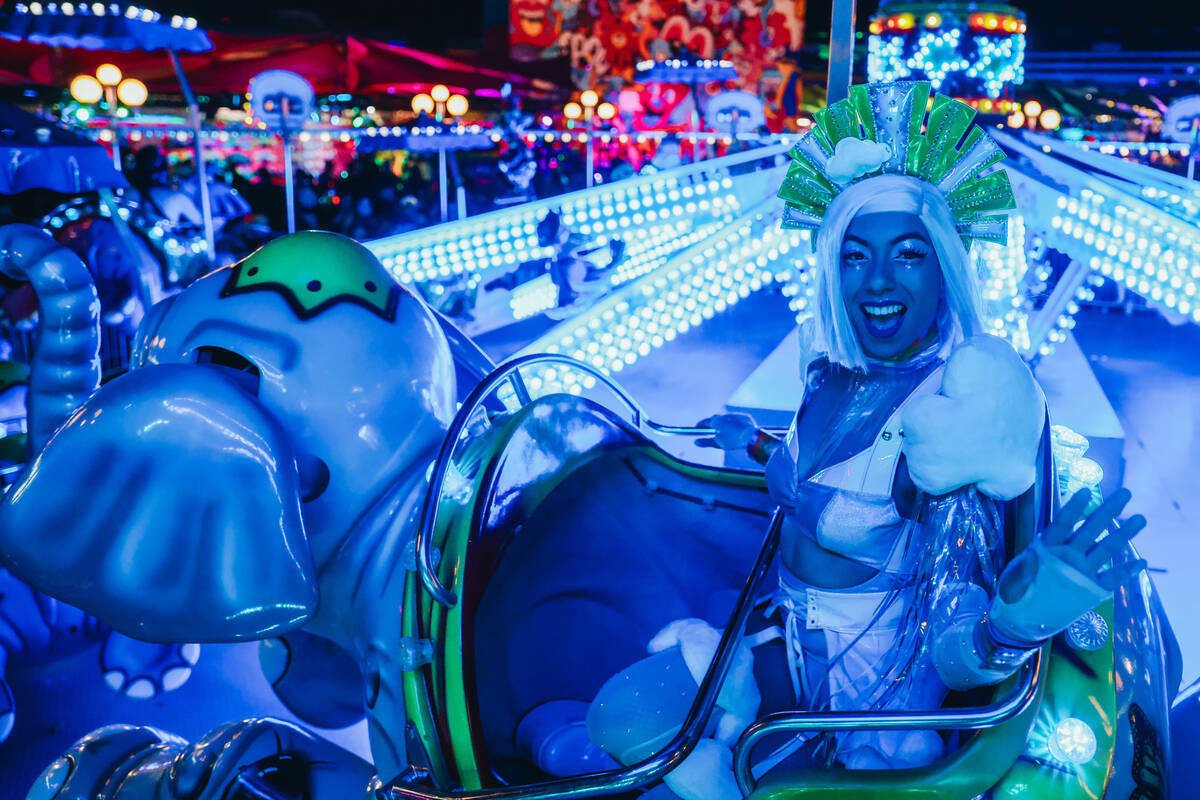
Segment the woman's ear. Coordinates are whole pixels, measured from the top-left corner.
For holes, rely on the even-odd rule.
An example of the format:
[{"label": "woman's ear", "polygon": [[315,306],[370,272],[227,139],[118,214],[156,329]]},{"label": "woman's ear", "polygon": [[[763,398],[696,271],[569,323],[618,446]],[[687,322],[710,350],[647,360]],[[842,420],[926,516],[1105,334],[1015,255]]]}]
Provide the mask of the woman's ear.
[{"label": "woman's ear", "polygon": [[0,505],[0,561],[25,583],[82,609],[129,636],[147,641],[238,641],[282,634],[303,624],[315,611],[318,598],[315,572],[301,517],[297,466],[283,429],[255,399],[218,372],[203,367],[171,364],[138,369],[106,385],[78,409],[21,476]]}]

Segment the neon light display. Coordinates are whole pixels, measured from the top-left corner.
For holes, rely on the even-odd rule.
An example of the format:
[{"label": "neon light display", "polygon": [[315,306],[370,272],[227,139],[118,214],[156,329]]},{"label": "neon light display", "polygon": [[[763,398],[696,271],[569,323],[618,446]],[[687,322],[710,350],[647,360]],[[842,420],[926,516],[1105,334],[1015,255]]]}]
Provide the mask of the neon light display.
[{"label": "neon light display", "polygon": [[[976,100],[996,100],[1004,95],[1008,86],[1024,82],[1025,15],[1012,6],[991,3],[901,3],[886,3],[871,19],[869,27],[868,72],[871,80],[929,80],[936,90],[958,97]],[[996,111],[1007,110],[998,105]]]}]

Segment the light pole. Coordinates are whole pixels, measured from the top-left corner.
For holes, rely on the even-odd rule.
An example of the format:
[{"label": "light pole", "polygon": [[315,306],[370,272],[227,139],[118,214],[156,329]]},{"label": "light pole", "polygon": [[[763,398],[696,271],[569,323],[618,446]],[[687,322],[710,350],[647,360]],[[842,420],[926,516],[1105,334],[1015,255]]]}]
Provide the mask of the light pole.
[{"label": "light pole", "polygon": [[[450,162],[456,187],[457,218],[461,220],[466,217],[466,207],[465,190],[458,167],[456,156],[451,152]],[[465,116],[469,109],[469,103],[465,95],[453,94],[448,97],[445,104],[446,112],[454,119],[457,126],[459,118]]]},{"label": "light pole", "polygon": [[139,79],[123,78],[121,71],[116,65],[106,63],[99,66],[94,76],[84,74],[76,76],[69,85],[70,95],[78,102],[85,105],[98,104],[102,99],[108,104],[110,129],[113,137],[113,157],[115,166],[118,170],[122,169],[119,136],[116,120],[117,116],[118,101],[128,107],[137,108],[144,104],[148,97],[148,89]]},{"label": "light pole", "polygon": [[612,103],[600,102],[598,93],[592,90],[587,90],[581,93],[579,102],[569,102],[564,107],[564,116],[572,122],[583,118],[585,127],[584,137],[586,148],[586,188],[592,188],[594,184],[594,156],[592,136],[592,124],[593,116],[598,116],[605,121],[611,120],[617,114],[617,109]]},{"label": "light pole", "polygon": [[[436,122],[442,123],[447,112],[457,122],[458,118],[463,116],[469,111],[469,102],[465,96],[451,93],[448,87],[440,84],[433,86],[429,94],[422,93],[415,96],[412,102],[412,108],[415,113],[434,114]],[[446,147],[444,141],[439,139],[439,187],[441,220],[445,223],[448,219],[448,184]],[[455,161],[454,168],[456,175],[456,197],[459,219],[465,217],[465,190],[457,176],[457,165]],[[444,131],[437,135],[445,135]]]},{"label": "light pole", "polygon": [[1022,107],[1012,112],[1006,121],[1009,127],[1016,129],[1025,128],[1031,131],[1037,131],[1039,128],[1044,131],[1053,131],[1058,129],[1062,122],[1062,115],[1056,108],[1043,108],[1037,100],[1030,100]]},{"label": "light pole", "polygon": [[831,16],[831,27],[827,81],[827,105],[832,105],[836,102],[849,96],[849,91],[853,78],[853,66],[855,35],[856,0],[833,0]]},{"label": "light pole", "polygon": [[431,90],[430,95],[437,105],[435,120],[439,123],[443,121],[445,110],[445,105],[451,95],[449,89],[445,85],[437,84]]}]

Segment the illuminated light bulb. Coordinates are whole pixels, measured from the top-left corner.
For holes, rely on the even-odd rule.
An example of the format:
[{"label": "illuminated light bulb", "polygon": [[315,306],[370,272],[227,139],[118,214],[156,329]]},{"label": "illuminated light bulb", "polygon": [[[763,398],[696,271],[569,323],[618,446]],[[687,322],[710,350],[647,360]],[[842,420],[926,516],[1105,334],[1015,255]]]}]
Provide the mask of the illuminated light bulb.
[{"label": "illuminated light bulb", "polygon": [[107,63],[99,66],[96,71],[96,77],[101,84],[108,86],[116,86],[121,82],[122,78],[121,70],[115,65]]},{"label": "illuminated light bulb", "polygon": [[89,75],[80,75],[72,80],[69,87],[70,95],[78,102],[88,104],[99,102],[103,96],[103,87],[97,79]]},{"label": "illuminated light bulb", "polygon": [[147,88],[143,82],[137,79],[128,78],[123,80],[118,84],[117,91],[118,100],[126,105],[134,108],[142,106],[148,100],[148,92]]},{"label": "illuminated light bulb", "polygon": [[1056,130],[1060,127],[1062,120],[1061,113],[1054,109],[1047,109],[1042,112],[1038,118],[1039,123],[1045,130]]},{"label": "illuminated light bulb", "polygon": [[439,84],[433,87],[430,92],[430,95],[435,102],[442,103],[446,102],[450,96],[450,90],[445,85]]},{"label": "illuminated light bulb", "polygon": [[428,94],[420,93],[413,98],[411,106],[413,111],[418,114],[422,113],[429,114],[433,113],[435,106],[435,102],[432,96]]},{"label": "illuminated light bulb", "polygon": [[1060,721],[1049,738],[1048,744],[1051,756],[1059,762],[1074,764],[1084,764],[1092,760],[1096,753],[1097,743],[1095,734],[1087,723],[1071,716]]},{"label": "illuminated light bulb", "polygon": [[446,110],[451,116],[458,117],[465,115],[469,108],[469,102],[465,96],[458,94],[453,94],[446,101]]}]

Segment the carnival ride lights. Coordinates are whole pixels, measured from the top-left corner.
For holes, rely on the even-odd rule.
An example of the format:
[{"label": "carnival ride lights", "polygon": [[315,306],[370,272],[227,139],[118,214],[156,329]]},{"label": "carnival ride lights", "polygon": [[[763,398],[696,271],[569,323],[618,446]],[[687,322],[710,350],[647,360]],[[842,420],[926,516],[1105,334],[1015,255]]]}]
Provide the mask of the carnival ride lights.
[{"label": "carnival ride lights", "polygon": [[[133,5],[125,6],[115,3],[77,3],[33,2],[31,3],[17,3],[14,7],[17,14],[79,16],[91,15],[96,17],[117,16],[149,23],[156,23],[162,21],[163,15],[151,9]],[[194,18],[178,15],[172,15],[169,21],[171,27],[187,30],[196,30],[198,21]]]},{"label": "carnival ride lights", "polygon": [[[727,214],[718,219],[694,227],[691,220],[686,218],[665,224],[643,228],[636,237],[627,243],[626,256],[608,279],[611,286],[619,286],[659,268],[675,253],[713,235],[730,220]],[[514,319],[520,320],[557,306],[559,298],[559,288],[547,274],[514,289],[510,301]],[[723,198],[716,198],[716,202],[706,206],[720,208]],[[548,253],[552,248],[545,248],[541,251]],[[602,238],[596,244],[601,245],[605,242]]]},{"label": "carnival ride lights", "polygon": [[[926,3],[887,4],[869,23],[868,71],[871,81],[911,79],[927,79],[937,89],[970,100],[998,100],[1008,85],[1022,83],[1026,24],[1020,11],[1006,5],[984,6],[962,3],[940,3],[935,11],[929,11]],[[993,109],[1006,112],[1013,110],[1006,104]],[[993,104],[981,105],[981,110],[992,112]]]},{"label": "carnival ride lights", "polygon": [[1095,755],[1097,748],[1096,737],[1092,729],[1084,722],[1071,716],[1060,721],[1055,727],[1053,735],[1049,738],[1048,745],[1050,753],[1057,761],[1073,764],[1081,764],[1090,761]]},{"label": "carnival ride lights", "polygon": [[[1069,196],[1060,193],[1055,202],[1055,212],[1049,220],[1047,243],[1085,264],[1093,272],[1123,284],[1160,309],[1187,316],[1200,323],[1200,300],[1196,299],[1200,276],[1200,231],[1192,219],[1182,218],[1168,205],[1164,208],[1150,203],[1162,190],[1180,198],[1179,207],[1186,193],[1155,188],[1152,196],[1144,200],[1122,188],[1118,188],[1100,177],[1084,175]],[[1040,163],[1043,170],[1062,177],[1070,174],[1065,167],[1050,158],[1056,147],[1047,141],[1040,149],[1016,142],[1012,137],[1000,133],[1007,146],[1020,150],[1026,158]],[[1109,169],[1129,171],[1137,166],[1116,162]],[[1147,178],[1132,184],[1138,187],[1150,182]],[[1153,175],[1151,168],[1140,167],[1137,172],[1149,171]],[[1200,197],[1192,195],[1193,207]]]},{"label": "carnival ride lights", "polygon": [[[174,259],[189,259],[206,251],[204,240],[185,237],[181,239],[173,234],[173,224],[167,219],[148,213],[142,205],[123,196],[115,210],[118,217],[124,221],[137,223],[139,231],[149,237],[154,248],[161,247],[165,254]],[[69,223],[74,222],[93,212],[104,218],[112,218],[113,210],[106,204],[96,204],[84,197],[58,207],[42,220],[41,226],[50,229],[51,233],[64,227]]]},{"label": "carnival ride lights", "polygon": [[[783,231],[777,226],[782,204],[773,199],[721,229],[716,235],[692,246],[652,274],[646,276],[574,320],[564,323],[523,350],[522,354],[545,352],[571,356],[611,373],[620,371],[693,327],[698,326],[766,286],[791,277],[793,258],[811,259],[802,246],[808,238],[807,231]],[[526,381],[530,392],[538,395],[560,392],[579,393],[594,386],[596,378],[549,366],[532,367]],[[798,306],[802,311],[807,299],[800,296]]]},{"label": "carnival ride lights", "polygon": [[1121,203],[1099,192],[1083,189],[1080,199],[1060,197],[1056,204],[1061,213],[1050,219],[1054,231],[1081,242],[1094,252],[1087,263],[1101,274],[1127,286],[1153,303],[1192,317],[1193,321],[1200,322],[1200,302],[1195,299],[1200,278],[1200,234],[1191,225],[1175,224],[1162,214],[1147,213],[1133,206],[1133,202]]},{"label": "carnival ride lights", "polygon": [[[1153,152],[1158,153],[1170,152],[1186,158],[1190,153],[1189,146],[1170,143],[1141,143],[1131,147],[1125,144],[1082,142],[1065,143],[1052,139],[1041,139],[1053,152],[1081,162],[1104,173],[1111,174],[1121,189],[1129,191],[1136,186],[1141,199],[1161,210],[1192,224],[1200,224],[1200,190],[1195,182],[1136,162],[1125,162],[1136,153],[1144,157]],[[1100,157],[1092,153],[1093,148],[1099,149]],[[1113,155],[1121,158],[1106,158]]]},{"label": "carnival ride lights", "polygon": [[[624,235],[630,245],[629,258],[611,277],[616,291],[593,307],[558,325],[521,351],[566,354],[611,372],[623,370],[669,341],[766,287],[779,287],[799,320],[807,316],[811,291],[812,248],[805,232],[779,230],[780,207],[773,190],[781,178],[773,158],[787,148],[778,146],[693,165],[468,220],[369,243],[401,283],[435,279],[551,255],[536,244],[536,221],[561,201],[564,223],[587,235]],[[1124,283],[1159,308],[1200,319],[1200,300],[1195,299],[1200,275],[1200,230],[1127,192],[1128,186],[1109,185],[999,131],[997,137],[1036,161],[1035,169],[1053,178],[1036,186],[1050,201],[1027,210],[1036,217],[1011,216],[1005,245],[977,242],[970,252],[981,279],[985,326],[1028,358],[1048,354],[1069,335],[1080,307],[1107,278]],[[534,394],[564,391],[578,394],[594,385],[594,380],[559,366],[530,371]],[[1071,268],[1044,291],[1036,288],[1054,279],[1049,265],[1027,261],[1028,240],[1033,233],[1072,258]],[[513,312],[535,314],[550,302],[551,288],[532,285]],[[735,160],[755,163],[760,171],[731,178],[721,168]],[[692,226],[679,239],[679,222],[700,211],[703,202],[709,203],[710,220],[689,220]],[[1027,185],[1037,180],[1010,169],[1010,175]],[[771,199],[747,206],[747,197]]]},{"label": "carnival ride lights", "polygon": [[[722,159],[667,173],[660,173],[499,211],[426,230],[420,230],[371,242],[367,244],[401,283],[409,284],[469,273],[469,288],[478,285],[481,271],[493,267],[511,267],[528,260],[552,256],[552,248],[539,246],[536,228],[541,218],[552,208],[562,213],[562,223],[581,235],[600,238],[621,237],[627,241],[627,257],[609,279],[615,287],[661,267],[664,259],[696,238],[716,231],[741,212],[741,201]],[[761,149],[757,157],[782,155],[787,147],[779,145]],[[520,300],[522,310],[528,308],[525,299]]]}]

